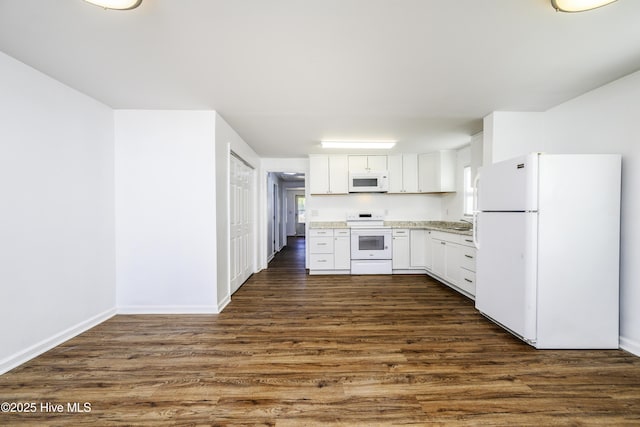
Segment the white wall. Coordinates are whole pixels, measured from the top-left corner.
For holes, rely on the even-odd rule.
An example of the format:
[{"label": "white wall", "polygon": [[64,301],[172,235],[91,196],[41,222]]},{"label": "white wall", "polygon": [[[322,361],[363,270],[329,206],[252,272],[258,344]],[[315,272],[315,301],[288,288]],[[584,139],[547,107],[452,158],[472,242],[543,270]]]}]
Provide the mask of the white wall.
[{"label": "white wall", "polygon": [[464,167],[471,165],[471,147],[468,145],[461,148],[456,151],[456,170],[455,174],[456,186],[456,192],[451,194],[446,194],[442,196],[442,220],[457,221],[464,218]]},{"label": "white wall", "polygon": [[217,278],[216,261],[216,194],[215,111],[143,111],[121,110],[115,112],[116,272],[118,308],[120,312],[164,313],[217,312],[216,285]]},{"label": "white wall", "polygon": [[[640,71],[562,104],[544,113],[532,113],[537,118],[527,122],[519,121],[515,123],[505,118],[493,121],[494,132],[492,161],[497,161],[516,155],[534,151],[543,151],[553,153],[618,153],[623,155],[621,233],[621,285],[620,301],[621,315],[620,322],[621,346],[640,356],[640,268],[640,224],[637,219],[640,208],[640,143],[638,135],[638,124],[640,120]],[[541,135],[538,140],[530,137],[506,139],[498,136],[504,129],[514,129],[518,133],[528,135]],[[588,239],[588,229],[584,232]]]},{"label": "white wall", "polygon": [[442,195],[436,194],[389,194],[359,193],[361,194],[337,195],[307,195],[307,217],[309,222],[320,221],[345,221],[347,211],[380,211],[384,213],[387,220],[438,220],[442,218]]},{"label": "white wall", "polygon": [[[216,182],[214,190],[211,194],[215,194],[217,238],[217,283],[216,287],[217,307],[220,312],[229,302],[231,297],[230,290],[230,196],[229,192],[230,182],[230,153],[233,152],[255,170],[253,181],[254,192],[251,197],[254,208],[252,214],[254,226],[254,242],[260,240],[259,216],[258,211],[260,196],[260,190],[258,186],[258,170],[260,163],[260,158],[255,152],[220,115],[215,113],[215,168]],[[254,267],[259,251],[258,245],[254,245]],[[256,266],[253,271],[258,271]]]},{"label": "white wall", "polygon": [[0,315],[0,374],[115,314],[113,114],[111,109],[17,61],[0,52],[0,193],[2,197],[0,212]]}]

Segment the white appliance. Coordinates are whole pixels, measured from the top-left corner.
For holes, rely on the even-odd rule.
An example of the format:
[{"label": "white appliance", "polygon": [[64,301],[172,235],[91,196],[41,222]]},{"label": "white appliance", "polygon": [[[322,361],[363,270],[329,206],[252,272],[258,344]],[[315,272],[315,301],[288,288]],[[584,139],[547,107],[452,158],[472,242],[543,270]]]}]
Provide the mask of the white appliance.
[{"label": "white appliance", "polygon": [[349,172],[349,186],[348,190],[350,193],[361,192],[388,192],[388,171],[363,171],[361,172]]},{"label": "white appliance", "polygon": [[481,168],[477,184],[478,194],[474,233],[477,250],[475,307],[486,316],[536,348],[619,348],[619,266],[621,155],[571,155],[531,154]]},{"label": "white appliance", "polygon": [[392,274],[392,231],[390,227],[385,227],[382,213],[362,212],[355,212],[347,215],[347,223],[351,229],[351,274]]}]

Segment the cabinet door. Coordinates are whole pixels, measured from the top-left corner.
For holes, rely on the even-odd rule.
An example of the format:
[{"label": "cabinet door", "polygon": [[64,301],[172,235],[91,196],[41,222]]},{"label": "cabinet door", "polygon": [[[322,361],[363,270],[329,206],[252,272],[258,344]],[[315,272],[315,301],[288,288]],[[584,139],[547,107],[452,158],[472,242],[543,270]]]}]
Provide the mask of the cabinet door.
[{"label": "cabinet door", "polygon": [[433,267],[433,244],[432,231],[426,229],[425,234],[424,261],[424,265],[427,270],[431,271]]},{"label": "cabinet door", "polygon": [[402,157],[402,165],[403,187],[404,192],[411,193],[418,193],[418,154],[403,154]]},{"label": "cabinet door", "polygon": [[326,155],[310,155],[309,158],[310,163],[309,172],[309,178],[310,182],[309,186],[311,194],[327,194],[329,191],[329,157]]},{"label": "cabinet door", "polygon": [[348,170],[351,172],[361,172],[367,170],[367,156],[363,155],[348,155]]},{"label": "cabinet door", "polygon": [[392,155],[388,156],[389,187],[388,193],[399,193],[404,192],[403,179],[404,172],[403,171],[403,155],[399,154],[397,155]]},{"label": "cabinet door", "polygon": [[410,243],[408,230],[394,230],[394,233],[392,247],[392,265],[393,269],[410,269]]},{"label": "cabinet door", "polygon": [[420,154],[418,158],[419,164],[419,192],[434,192],[439,187],[439,183],[437,177],[439,170],[438,171],[437,153],[428,153],[424,154]]},{"label": "cabinet door", "polygon": [[445,249],[445,274],[444,278],[451,283],[455,285],[458,285],[461,279],[461,254],[462,256],[461,246],[457,244],[449,242],[446,242]]},{"label": "cabinet door", "polygon": [[456,168],[457,156],[454,150],[439,151],[439,191],[444,192],[456,192]]},{"label": "cabinet door", "polygon": [[419,154],[418,158],[419,192],[425,192],[429,193],[438,192],[455,192],[455,170],[456,156],[455,151],[448,150],[431,153]]},{"label": "cabinet door", "polygon": [[417,229],[415,230],[410,230],[410,266],[413,268],[425,268],[425,247],[426,241],[425,236],[426,230],[421,230]]},{"label": "cabinet door", "polygon": [[387,162],[387,155],[374,155],[372,156],[367,156],[367,166],[368,170],[375,171],[384,171],[388,169]]},{"label": "cabinet door", "polygon": [[350,236],[339,236],[334,238],[334,268],[337,270],[346,270],[350,269]]},{"label": "cabinet door", "polygon": [[330,155],[328,160],[329,164],[328,170],[329,176],[329,192],[332,194],[348,194],[348,161],[346,155]]},{"label": "cabinet door", "polygon": [[445,250],[446,242],[441,240],[436,239],[432,239],[432,246],[431,244],[432,252],[432,271],[437,275],[444,278],[445,276]]}]

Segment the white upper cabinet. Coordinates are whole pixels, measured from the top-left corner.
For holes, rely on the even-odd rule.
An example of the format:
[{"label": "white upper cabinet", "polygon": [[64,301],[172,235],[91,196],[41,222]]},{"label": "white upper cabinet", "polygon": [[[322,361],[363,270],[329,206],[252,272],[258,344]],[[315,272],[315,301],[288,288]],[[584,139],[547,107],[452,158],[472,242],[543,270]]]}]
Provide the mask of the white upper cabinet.
[{"label": "white upper cabinet", "polygon": [[350,172],[375,171],[384,171],[388,169],[387,160],[387,155],[348,155],[348,168]]},{"label": "white upper cabinet", "polygon": [[444,150],[436,152],[423,154],[418,155],[418,160],[419,192],[426,193],[455,192],[455,178],[456,152],[452,150]]},{"label": "white upper cabinet", "polygon": [[388,156],[389,186],[388,193],[418,193],[418,154],[397,154]]},{"label": "white upper cabinet", "polygon": [[348,194],[348,164],[347,155],[310,155],[309,186],[311,194]]}]

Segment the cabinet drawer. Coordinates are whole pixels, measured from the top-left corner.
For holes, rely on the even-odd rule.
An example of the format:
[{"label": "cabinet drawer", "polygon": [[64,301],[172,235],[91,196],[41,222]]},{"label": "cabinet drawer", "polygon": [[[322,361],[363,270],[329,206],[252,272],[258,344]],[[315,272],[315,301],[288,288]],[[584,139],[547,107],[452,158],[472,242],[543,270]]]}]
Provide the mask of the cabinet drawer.
[{"label": "cabinet drawer", "polygon": [[472,236],[458,234],[456,233],[450,233],[439,231],[433,231],[432,236],[433,238],[463,245],[463,246],[474,247],[473,238]]},{"label": "cabinet drawer", "polygon": [[309,239],[309,248],[310,254],[332,254],[334,251],[334,241],[332,236],[330,237],[313,237]]},{"label": "cabinet drawer", "polygon": [[326,236],[331,237],[334,235],[334,230],[332,229],[315,228],[309,230],[309,236],[312,237],[317,237],[315,236],[324,237]]},{"label": "cabinet drawer", "polygon": [[310,256],[310,261],[309,266],[311,270],[334,270],[334,259],[333,254],[313,254],[313,252]]},{"label": "cabinet drawer", "polygon": [[461,235],[460,236],[460,244],[470,247],[475,248],[475,245],[473,241],[473,236]]},{"label": "cabinet drawer", "polygon": [[476,268],[476,249],[470,247],[462,246],[461,262],[461,266],[466,269],[470,271],[475,272]]},{"label": "cabinet drawer", "polygon": [[345,236],[350,236],[350,229],[335,229],[333,231],[335,232],[332,234],[336,237]]},{"label": "cabinet drawer", "polygon": [[470,271],[464,268],[461,268],[461,276],[458,285],[460,288],[471,294],[475,296],[475,272]]}]

